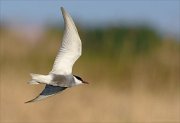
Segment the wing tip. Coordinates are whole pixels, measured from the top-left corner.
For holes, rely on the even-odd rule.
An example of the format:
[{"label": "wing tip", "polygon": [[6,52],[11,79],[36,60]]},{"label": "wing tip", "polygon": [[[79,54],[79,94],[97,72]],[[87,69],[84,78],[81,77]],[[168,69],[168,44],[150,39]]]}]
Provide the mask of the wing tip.
[{"label": "wing tip", "polygon": [[34,98],[33,100],[31,100],[24,102],[25,104],[34,102]]},{"label": "wing tip", "polygon": [[63,6],[60,7],[62,12],[63,10],[64,12],[64,7]]},{"label": "wing tip", "polygon": [[[32,102],[40,101],[38,99],[40,97],[40,95],[33,99],[32,99],[23,103],[32,103]],[[40,99],[41,100],[41,99]]]},{"label": "wing tip", "polygon": [[60,7],[62,14],[64,15],[66,12],[64,8],[65,7]]},{"label": "wing tip", "polygon": [[60,7],[61,11],[64,11],[64,7]]},{"label": "wing tip", "polygon": [[72,22],[70,23],[74,23],[70,15],[64,8],[65,7],[61,7],[61,11],[65,22],[68,22],[68,20]]}]

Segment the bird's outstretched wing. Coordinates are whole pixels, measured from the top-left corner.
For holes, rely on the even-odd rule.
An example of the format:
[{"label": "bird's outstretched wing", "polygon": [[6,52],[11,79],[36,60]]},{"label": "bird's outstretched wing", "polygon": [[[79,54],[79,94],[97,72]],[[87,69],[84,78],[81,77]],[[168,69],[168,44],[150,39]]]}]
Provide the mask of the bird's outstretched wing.
[{"label": "bird's outstretched wing", "polygon": [[81,54],[82,46],[80,38],[78,32],[74,23],[70,15],[65,11],[63,7],[61,7],[62,14],[64,19],[65,28],[63,38],[61,47],[57,56],[54,63],[52,71],[49,73],[56,74],[60,74],[67,75],[72,73],[72,69],[73,65],[78,58],[79,58]]},{"label": "bird's outstretched wing", "polygon": [[28,103],[38,101],[46,98],[54,95],[62,91],[68,87],[63,87],[50,85],[46,85],[44,89],[40,94],[41,95],[39,95],[35,98],[29,101],[28,101],[24,103]]}]

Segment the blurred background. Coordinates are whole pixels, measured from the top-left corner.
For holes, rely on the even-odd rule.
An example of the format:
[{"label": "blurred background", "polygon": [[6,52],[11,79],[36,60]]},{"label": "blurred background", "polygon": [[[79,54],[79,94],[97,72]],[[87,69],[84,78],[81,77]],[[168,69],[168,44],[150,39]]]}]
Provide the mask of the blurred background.
[{"label": "blurred background", "polygon": [[[171,123],[180,122],[180,25],[180,0],[172,0],[148,1],[144,0],[126,1],[47,1],[26,1],[16,0],[12,1],[0,0],[0,122],[4,123],[9,122],[91,122],[152,122]],[[61,42],[64,27],[63,20],[60,10],[62,5],[72,16],[78,28],[83,45],[83,52],[81,57],[75,64],[73,71],[74,74],[80,76],[91,83],[90,84],[75,87],[55,96],[36,103],[24,104],[24,102],[33,98],[39,94],[43,89],[45,85],[28,85],[27,82],[31,79],[28,73],[33,73],[46,74],[50,71]]]}]

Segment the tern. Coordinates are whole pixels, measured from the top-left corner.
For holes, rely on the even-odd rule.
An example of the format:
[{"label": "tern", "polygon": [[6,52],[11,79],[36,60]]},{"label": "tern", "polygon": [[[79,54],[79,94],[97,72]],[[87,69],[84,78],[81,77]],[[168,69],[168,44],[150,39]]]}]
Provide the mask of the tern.
[{"label": "tern", "polygon": [[43,91],[35,98],[31,100],[26,102],[26,103],[38,101],[54,95],[66,89],[77,85],[84,84],[89,84],[80,77],[72,74],[72,69],[73,65],[76,61],[81,55],[82,51],[82,45],[81,40],[78,33],[77,29],[69,13],[62,7],[61,8],[62,13],[64,20],[65,28],[61,46],[59,51],[57,55],[52,69],[49,73],[48,75],[44,75],[36,74],[31,73],[32,80],[28,82],[30,83],[28,84],[45,84],[45,87]]}]

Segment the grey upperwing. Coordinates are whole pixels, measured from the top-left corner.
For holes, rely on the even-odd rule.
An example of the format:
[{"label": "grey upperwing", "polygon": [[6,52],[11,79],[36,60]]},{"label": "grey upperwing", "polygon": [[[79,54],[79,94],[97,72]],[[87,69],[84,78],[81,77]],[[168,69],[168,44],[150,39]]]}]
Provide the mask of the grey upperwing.
[{"label": "grey upperwing", "polygon": [[64,75],[52,74],[53,76],[53,78],[50,84],[56,86],[67,87],[71,87],[75,85],[75,81],[73,77],[73,75]]}]

